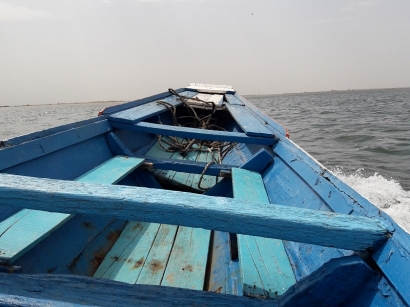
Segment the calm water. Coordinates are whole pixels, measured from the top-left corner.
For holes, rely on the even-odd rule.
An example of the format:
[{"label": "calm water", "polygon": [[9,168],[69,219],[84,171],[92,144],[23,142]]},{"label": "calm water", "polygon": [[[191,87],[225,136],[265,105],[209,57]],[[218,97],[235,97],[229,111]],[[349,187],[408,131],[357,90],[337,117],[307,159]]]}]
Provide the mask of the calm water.
[{"label": "calm water", "polygon": [[[330,169],[340,178],[352,186],[359,192],[391,215],[406,229],[410,229],[410,88],[404,89],[371,90],[259,96],[246,96],[249,100],[277,121],[289,129],[291,139]],[[102,103],[68,104],[0,108],[0,139],[4,139],[38,130],[95,116],[100,109],[117,103]]]}]

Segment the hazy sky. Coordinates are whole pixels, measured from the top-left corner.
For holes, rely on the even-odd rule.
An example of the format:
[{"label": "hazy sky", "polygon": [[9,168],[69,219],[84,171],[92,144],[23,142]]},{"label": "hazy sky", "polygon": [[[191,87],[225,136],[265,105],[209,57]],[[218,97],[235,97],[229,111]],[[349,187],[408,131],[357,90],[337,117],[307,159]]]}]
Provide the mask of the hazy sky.
[{"label": "hazy sky", "polygon": [[11,1],[0,0],[0,105],[93,101],[100,100],[132,100],[165,91],[170,87],[178,88],[196,82],[233,85],[241,94],[257,94],[390,87],[410,87],[410,0],[337,1],[209,0],[113,0],[94,1],[74,0],[66,1],[44,0]]}]

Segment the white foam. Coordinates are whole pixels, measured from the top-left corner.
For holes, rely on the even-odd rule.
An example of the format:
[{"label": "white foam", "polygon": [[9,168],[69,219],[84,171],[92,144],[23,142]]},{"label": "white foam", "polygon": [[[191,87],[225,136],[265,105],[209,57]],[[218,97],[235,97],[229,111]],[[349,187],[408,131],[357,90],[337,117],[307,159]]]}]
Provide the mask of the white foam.
[{"label": "white foam", "polygon": [[349,185],[379,208],[388,214],[405,230],[410,233],[410,191],[405,191],[398,182],[393,179],[387,179],[377,173],[370,176],[366,176],[362,174],[363,169],[357,169],[353,174],[348,174],[340,167],[331,168],[332,173],[336,175],[340,179]]}]

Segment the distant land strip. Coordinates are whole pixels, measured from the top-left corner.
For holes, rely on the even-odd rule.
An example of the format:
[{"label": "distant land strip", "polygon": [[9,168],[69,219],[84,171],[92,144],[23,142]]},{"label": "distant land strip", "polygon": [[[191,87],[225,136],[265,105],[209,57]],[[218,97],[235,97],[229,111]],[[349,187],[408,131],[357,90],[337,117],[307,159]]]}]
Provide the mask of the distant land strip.
[{"label": "distant land strip", "polygon": [[111,103],[116,104],[128,102],[128,100],[109,100],[107,101],[101,101],[81,102],[73,102],[55,103],[35,104],[15,105],[8,105],[4,106],[0,105],[0,108],[9,107],[19,107],[36,106],[59,105],[63,105],[82,104],[90,104],[107,103]]}]

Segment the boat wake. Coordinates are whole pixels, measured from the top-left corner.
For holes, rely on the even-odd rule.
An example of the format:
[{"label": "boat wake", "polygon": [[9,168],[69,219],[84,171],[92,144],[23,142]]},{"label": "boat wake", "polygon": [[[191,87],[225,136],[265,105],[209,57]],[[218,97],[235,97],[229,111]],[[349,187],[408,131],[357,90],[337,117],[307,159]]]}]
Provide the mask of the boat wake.
[{"label": "boat wake", "polygon": [[331,167],[331,172],[344,182],[352,187],[363,196],[382,210],[388,214],[405,230],[410,233],[410,191],[405,191],[400,184],[400,183],[393,179],[387,179],[376,172],[372,175],[368,176],[363,174],[364,169],[359,169],[352,173],[348,173],[341,167]]}]

